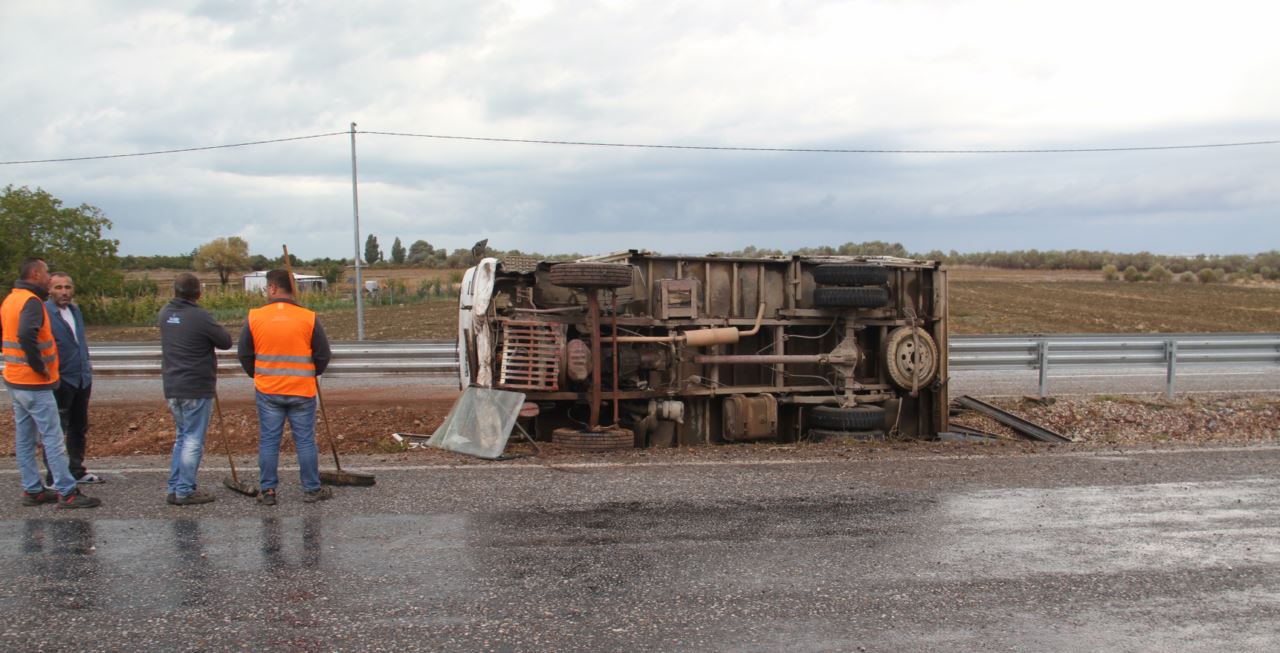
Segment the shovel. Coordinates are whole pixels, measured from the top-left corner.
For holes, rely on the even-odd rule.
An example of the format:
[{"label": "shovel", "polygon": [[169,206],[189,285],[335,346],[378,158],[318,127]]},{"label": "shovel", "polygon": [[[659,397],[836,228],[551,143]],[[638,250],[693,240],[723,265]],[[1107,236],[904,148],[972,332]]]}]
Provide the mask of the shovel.
[{"label": "shovel", "polygon": [[317,398],[320,405],[321,414],[325,432],[331,448],[335,466],[335,471],[320,471],[319,476],[321,481],[329,485],[348,486],[371,486],[375,484],[375,476],[369,473],[356,471],[343,470],[341,467],[335,441],[332,435],[318,379],[317,380]]},{"label": "shovel", "polygon": [[223,485],[233,491],[254,498],[258,493],[258,487],[239,481],[231,453],[219,400],[215,393],[215,407],[217,412],[219,432],[223,445],[227,455],[231,474],[231,478],[223,477]]}]

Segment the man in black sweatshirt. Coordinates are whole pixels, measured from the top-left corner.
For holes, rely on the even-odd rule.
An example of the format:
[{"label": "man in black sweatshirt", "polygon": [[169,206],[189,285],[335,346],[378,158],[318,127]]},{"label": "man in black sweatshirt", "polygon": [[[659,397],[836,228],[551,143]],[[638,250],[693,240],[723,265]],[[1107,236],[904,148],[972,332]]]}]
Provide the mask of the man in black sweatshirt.
[{"label": "man in black sweatshirt", "polygon": [[193,274],[184,271],[174,279],[175,298],[160,310],[158,321],[161,337],[163,390],[176,425],[176,438],[171,460],[171,469],[166,500],[170,505],[190,505],[212,502],[215,496],[197,490],[196,476],[203,452],[205,438],[215,397],[217,369],[215,349],[229,349],[232,344],[231,335],[209,313],[196,305],[202,294],[200,280]]}]

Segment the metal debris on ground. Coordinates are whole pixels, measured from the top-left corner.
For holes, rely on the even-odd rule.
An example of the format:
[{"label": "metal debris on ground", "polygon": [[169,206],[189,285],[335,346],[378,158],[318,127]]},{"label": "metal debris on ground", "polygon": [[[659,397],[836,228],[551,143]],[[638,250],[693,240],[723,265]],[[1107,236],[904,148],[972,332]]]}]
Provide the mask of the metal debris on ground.
[{"label": "metal debris on ground", "polygon": [[1070,438],[1006,411],[981,401],[968,395],[964,395],[954,400],[956,404],[984,414],[1027,438],[1045,442],[1057,443],[1072,442]]}]

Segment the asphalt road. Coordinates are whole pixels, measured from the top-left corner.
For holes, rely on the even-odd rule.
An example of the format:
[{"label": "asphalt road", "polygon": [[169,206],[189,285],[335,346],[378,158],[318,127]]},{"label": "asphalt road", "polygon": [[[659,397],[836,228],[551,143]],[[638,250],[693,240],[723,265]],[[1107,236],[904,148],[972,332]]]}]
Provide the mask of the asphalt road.
[{"label": "asphalt road", "polygon": [[8,650],[167,650],[990,651],[1273,651],[1280,635],[1280,446],[1122,453],[1117,451],[991,455],[989,446],[921,447],[855,460],[699,463],[697,458],[626,466],[606,462],[551,468],[526,461],[433,466],[378,465],[375,459],[351,459],[347,465],[378,473],[373,488],[341,488],[330,503],[301,504],[295,473],[285,473],[280,506],[265,508],[216,485],[223,473],[207,460],[201,482],[220,496],[216,503],[186,508],[163,505],[164,460],[135,458],[99,463],[109,482],[91,491],[107,503],[97,511],[18,506],[16,471],[0,470],[14,497],[0,506],[0,648]]}]

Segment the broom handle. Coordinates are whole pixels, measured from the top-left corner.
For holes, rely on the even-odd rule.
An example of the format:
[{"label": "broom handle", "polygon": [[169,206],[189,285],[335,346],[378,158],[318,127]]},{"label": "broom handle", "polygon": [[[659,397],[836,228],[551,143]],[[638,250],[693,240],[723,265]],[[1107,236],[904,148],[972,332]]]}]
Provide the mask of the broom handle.
[{"label": "broom handle", "polygon": [[217,414],[220,439],[222,440],[223,447],[227,455],[233,482],[239,484],[237,474],[229,446],[229,442],[226,434],[225,425],[218,396],[215,390],[214,402],[215,400],[215,409]]},{"label": "broom handle", "polygon": [[317,377],[317,397],[320,408],[323,423],[326,436],[330,444],[336,470],[341,473],[341,468],[336,447],[336,442],[332,435],[325,405],[320,388],[319,380]]},{"label": "broom handle", "polygon": [[[327,438],[330,444],[336,470],[341,472],[341,468],[336,447],[336,442],[332,435],[321,391],[319,378],[317,376],[316,381],[317,398],[320,405],[320,410],[324,429]],[[290,277],[290,282],[295,293],[299,291],[291,266],[291,262],[287,247],[287,245],[282,245],[284,265]]]}]

